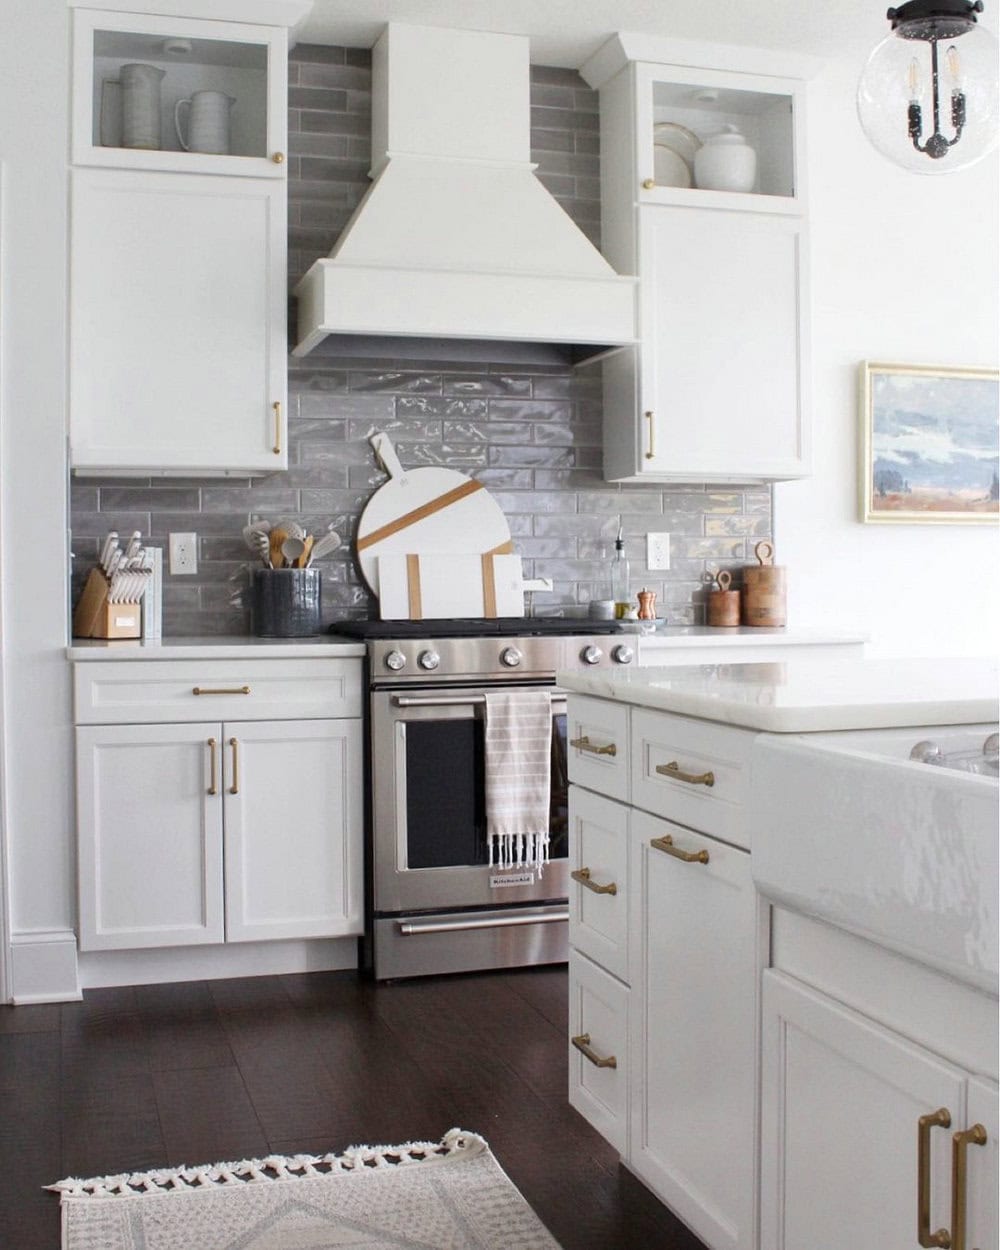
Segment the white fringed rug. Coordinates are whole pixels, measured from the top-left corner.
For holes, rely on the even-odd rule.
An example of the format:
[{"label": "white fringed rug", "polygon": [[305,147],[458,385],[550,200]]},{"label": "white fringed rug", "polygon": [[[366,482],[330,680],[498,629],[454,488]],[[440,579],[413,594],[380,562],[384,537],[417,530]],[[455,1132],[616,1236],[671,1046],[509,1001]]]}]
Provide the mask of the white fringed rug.
[{"label": "white fringed rug", "polygon": [[61,1194],[64,1250],[545,1250],[560,1249],[492,1155],[483,1138],[454,1128],[440,1142],[353,1148],[340,1155],[280,1157],[82,1180],[68,1179],[49,1187]]}]

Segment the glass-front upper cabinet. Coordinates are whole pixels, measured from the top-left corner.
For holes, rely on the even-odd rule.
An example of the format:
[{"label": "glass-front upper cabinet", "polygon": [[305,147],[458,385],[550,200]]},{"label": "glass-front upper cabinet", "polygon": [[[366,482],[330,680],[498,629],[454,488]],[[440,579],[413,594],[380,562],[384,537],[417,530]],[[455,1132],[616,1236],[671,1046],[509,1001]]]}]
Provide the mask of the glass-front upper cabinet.
[{"label": "glass-front upper cabinet", "polygon": [[804,85],[791,80],[741,73],[642,63],[635,66],[635,94],[636,152],[640,202],[798,213],[803,211],[802,197]]},{"label": "glass-front upper cabinet", "polygon": [[73,16],[73,86],[72,159],[75,164],[139,169],[284,177],[287,127],[287,29],[282,27],[75,8]]}]

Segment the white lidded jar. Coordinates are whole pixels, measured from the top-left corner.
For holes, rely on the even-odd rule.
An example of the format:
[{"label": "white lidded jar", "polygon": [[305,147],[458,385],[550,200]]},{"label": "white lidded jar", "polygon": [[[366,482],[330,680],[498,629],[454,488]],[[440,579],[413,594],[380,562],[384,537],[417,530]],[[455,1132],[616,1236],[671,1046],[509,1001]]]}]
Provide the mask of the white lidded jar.
[{"label": "white lidded jar", "polygon": [[738,192],[752,192],[755,183],[757,159],[755,150],[749,145],[741,132],[734,125],[727,125],[723,131],[707,139],[694,155],[695,182],[697,187],[703,189]]}]

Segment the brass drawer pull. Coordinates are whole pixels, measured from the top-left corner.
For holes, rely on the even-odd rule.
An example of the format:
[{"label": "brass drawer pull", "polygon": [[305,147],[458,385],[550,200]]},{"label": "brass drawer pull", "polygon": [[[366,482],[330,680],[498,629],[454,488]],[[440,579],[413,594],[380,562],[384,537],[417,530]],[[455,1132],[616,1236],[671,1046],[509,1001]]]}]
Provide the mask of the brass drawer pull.
[{"label": "brass drawer pull", "polygon": [[603,746],[592,744],[587,736],[583,736],[578,738],[570,740],[570,746],[576,749],[593,754],[610,756],[614,757],[617,753],[617,749],[615,744],[611,744]]},{"label": "brass drawer pull", "polygon": [[648,437],[647,450],[644,457],[648,460],[655,459],[654,431],[654,411],[645,411],[643,415],[648,422]]},{"label": "brass drawer pull", "polygon": [[932,1233],[930,1229],[931,1219],[931,1151],[930,1136],[933,1127],[950,1128],[951,1120],[949,1111],[943,1107],[933,1112],[920,1116],[918,1120],[918,1182],[917,1191],[918,1213],[918,1242],[921,1247],[942,1247],[946,1249],[952,1245],[951,1237],[947,1229],[942,1228]]},{"label": "brass drawer pull", "polygon": [[590,869],[586,867],[572,871],[570,875],[572,879],[596,894],[611,895],[617,895],[617,884],[613,882],[606,885],[599,885],[592,881]]},{"label": "brass drawer pull", "polygon": [[709,863],[710,856],[708,851],[703,849],[696,852],[685,851],[675,846],[671,835],[665,835],[659,838],[651,839],[650,843],[652,847],[684,862],[705,864]]},{"label": "brass drawer pull", "polygon": [[208,695],[249,695],[251,691],[250,685],[245,685],[237,688],[208,688],[194,687],[192,690],[193,695],[197,696]]},{"label": "brass drawer pull", "polygon": [[655,772],[691,784],[712,787],[715,783],[714,772],[710,770],[700,774],[689,773],[681,769],[677,761],[672,761],[668,764],[655,766]]},{"label": "brass drawer pull", "polygon": [[217,758],[217,740],[213,737],[207,740],[207,744],[210,749],[210,784],[207,792],[210,795],[216,795],[218,791]]},{"label": "brass drawer pull", "polygon": [[238,741],[235,737],[231,737],[228,742],[232,749],[232,784],[229,790],[230,795],[237,795],[239,792],[239,771],[238,748]]},{"label": "brass drawer pull", "polygon": [[647,178],[642,181],[642,188],[646,190],[650,190],[656,188],[656,183],[654,179],[650,178]]},{"label": "brass drawer pull", "polygon": [[596,1067],[617,1069],[617,1060],[615,1056],[602,1057],[590,1048],[590,1036],[588,1032],[580,1035],[571,1037],[571,1043],[578,1050]]},{"label": "brass drawer pull", "polygon": [[274,443],[272,449],[273,453],[277,455],[281,455],[281,401],[275,401],[272,406],[274,417]]},{"label": "brass drawer pull", "polygon": [[969,1145],[986,1146],[988,1139],[987,1131],[982,1124],[976,1123],[969,1129],[954,1133],[952,1141],[952,1237],[951,1244],[952,1250],[966,1250],[967,1198],[967,1149]]}]

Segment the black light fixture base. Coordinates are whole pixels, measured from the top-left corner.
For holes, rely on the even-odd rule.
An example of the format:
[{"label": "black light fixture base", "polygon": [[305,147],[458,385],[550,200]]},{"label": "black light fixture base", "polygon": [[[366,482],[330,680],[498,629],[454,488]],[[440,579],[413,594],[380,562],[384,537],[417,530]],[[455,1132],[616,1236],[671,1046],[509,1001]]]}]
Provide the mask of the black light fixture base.
[{"label": "black light fixture base", "polygon": [[919,40],[956,38],[968,32],[977,22],[976,14],[982,12],[984,7],[983,0],[909,0],[901,6],[889,8],[886,15],[895,33],[901,38]]}]

